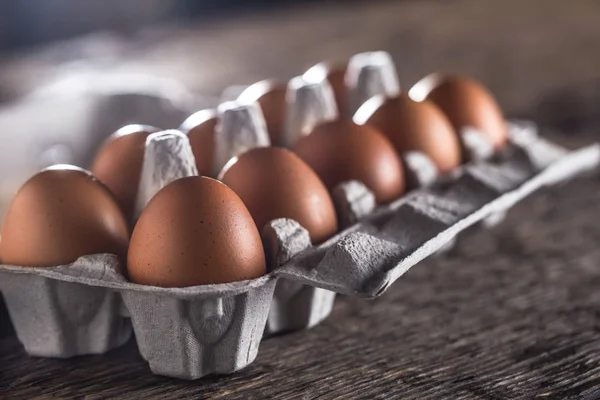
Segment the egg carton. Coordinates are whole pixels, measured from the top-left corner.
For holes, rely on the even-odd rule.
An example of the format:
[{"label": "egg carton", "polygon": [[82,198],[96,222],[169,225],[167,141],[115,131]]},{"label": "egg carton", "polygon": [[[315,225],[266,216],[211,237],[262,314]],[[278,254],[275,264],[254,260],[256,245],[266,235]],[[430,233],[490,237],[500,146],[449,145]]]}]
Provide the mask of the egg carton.
[{"label": "egg carton", "polygon": [[[228,374],[244,368],[255,359],[265,329],[280,331],[291,327],[315,324],[330,314],[334,293],[370,298],[377,297],[413,265],[442,249],[462,231],[495,215],[499,215],[533,191],[596,168],[600,162],[600,145],[593,145],[574,151],[569,151],[537,136],[533,124],[510,124],[510,143],[504,151],[486,159],[476,159],[442,180],[431,175],[431,163],[424,154],[412,153],[404,157],[413,185],[424,186],[385,206],[376,207],[373,194],[359,182],[345,182],[334,191],[334,198],[344,230],[321,245],[313,246],[306,230],[293,220],[277,219],[268,224],[263,231],[266,256],[274,269],[265,276],[247,281],[182,288],[151,287],[127,282],[117,256],[106,254],[84,256],[68,265],[46,268],[0,266],[0,286],[18,337],[29,355],[64,358],[78,355],[103,353],[126,342],[134,330],[139,349],[153,373],[186,379],[196,379],[211,374]],[[195,174],[191,151],[185,134],[172,131],[154,134],[148,139],[140,189],[143,199],[138,201],[142,206],[162,187],[174,179]],[[248,112],[231,114],[246,121]]]},{"label": "egg carton", "polygon": [[[290,80],[286,89],[286,107],[282,137],[277,139],[283,146],[290,147],[318,124],[336,119],[339,113],[352,114],[362,104],[375,96],[397,96],[401,91],[393,62],[387,52],[377,51],[355,54],[349,61],[346,73],[346,85],[348,100],[347,109],[338,111],[332,87],[326,78],[328,69],[320,63],[305,73]],[[264,121],[260,115],[260,111],[251,109],[270,86],[269,80],[245,87],[232,87],[224,92],[223,98],[238,96],[228,111],[226,102],[221,104],[226,110],[221,115],[220,135],[217,136],[213,170],[220,171],[227,161],[242,150],[267,144],[269,140]],[[333,292],[281,278],[276,287],[266,331],[266,335],[313,327],[331,313],[336,296]],[[342,185],[333,192],[341,227],[347,227],[357,222],[357,219],[371,212],[375,206],[375,197],[356,182],[348,186]],[[437,181],[448,177],[440,177],[434,163],[423,153],[412,151],[402,155],[409,188],[414,189],[430,185]],[[495,147],[485,136],[466,126],[460,133],[466,159],[471,161],[484,160],[493,156]],[[501,222],[504,216],[501,211],[484,219],[482,225],[489,227]],[[442,253],[453,249],[454,239],[446,243],[438,252]],[[535,132],[533,125],[522,128],[520,137],[524,137],[522,132]],[[242,117],[243,108],[234,104],[247,104],[247,116]],[[238,126],[237,130],[226,129],[225,126]]]},{"label": "egg carton", "polygon": [[[350,114],[367,100],[377,95],[393,96],[399,94],[400,88],[394,64],[389,53],[381,51],[359,53],[352,56],[347,65],[346,82],[349,110],[338,110],[334,98],[333,90],[326,80],[327,71],[323,64],[317,65],[301,76],[293,77],[287,85],[283,137],[279,139],[284,146],[291,147],[302,135],[311,131],[317,124],[335,119],[339,113]],[[337,293],[310,285],[304,285],[294,280],[280,279],[277,283],[265,332],[268,335],[313,327],[326,318],[331,313]],[[337,209],[340,227],[347,227],[357,222],[357,218],[367,214],[375,208],[375,197],[358,182],[349,182],[334,190],[333,199]],[[411,152],[403,156],[405,170],[409,172],[410,182],[413,188],[425,186],[436,180],[438,176],[436,167],[427,156],[417,152]],[[249,117],[245,123],[234,117],[239,125],[246,126],[247,136],[243,137],[237,132],[233,132],[229,140],[222,140],[228,145],[220,146],[225,149],[237,140],[241,148],[250,148],[269,140],[263,121],[251,123]],[[263,81],[251,86],[237,86],[226,89],[221,97],[223,101],[236,99],[240,103],[252,106],[263,93],[268,83]],[[224,164],[232,156],[232,151],[224,151],[221,156],[217,150],[215,170],[220,170]],[[255,110],[249,114],[259,115],[260,111]],[[217,137],[217,149],[220,141]]]},{"label": "egg carton", "polygon": [[0,293],[0,339],[10,336],[14,333],[12,329],[12,325],[10,323],[8,315],[2,294]]},{"label": "egg carton", "polygon": [[[256,356],[257,347],[246,346],[256,342],[256,329],[262,327],[267,335],[314,326],[330,314],[336,293],[329,290],[332,280],[316,275],[311,278],[305,277],[314,261],[325,262],[325,257],[311,245],[307,231],[292,221],[280,220],[268,226],[263,234],[270,265],[293,265],[275,270],[270,276],[276,283],[271,293],[269,310],[265,322],[262,313],[254,314],[256,306],[249,305],[248,296],[234,301],[234,310],[243,310],[243,316],[231,316],[231,321],[224,319],[228,309],[224,298],[239,298],[227,290],[211,292],[216,301],[207,299],[182,308],[186,296],[168,289],[160,301],[150,301],[153,306],[148,308],[148,291],[125,290],[121,287],[108,287],[104,281],[125,283],[115,259],[105,261],[80,259],[76,268],[84,270],[91,265],[110,264],[102,279],[87,284],[121,293],[125,306],[115,313],[115,303],[104,313],[103,325],[94,328],[114,333],[116,329],[113,325],[127,316],[131,316],[140,351],[155,373],[192,379],[210,373],[227,373],[243,367]],[[191,150],[184,136],[177,132],[156,133],[148,142],[136,208],[136,217],[155,192],[174,179],[197,174]],[[216,174],[231,157],[251,147],[268,145],[268,138],[260,112],[251,105],[244,106],[228,103],[221,106],[213,169]],[[321,83],[298,77],[291,80],[287,90],[294,99],[287,111],[290,117],[286,121],[287,133],[304,131],[317,123],[334,117],[331,88]],[[357,105],[376,94],[397,95],[399,87],[391,59],[383,52],[357,54],[351,60],[348,68],[354,85],[350,85],[351,104]],[[346,233],[366,233],[384,242],[396,242],[376,233],[375,225],[366,225],[359,229],[357,223],[377,218],[385,219],[397,203],[375,210],[374,196],[360,182],[349,182],[339,186],[333,193],[341,227],[351,227]],[[49,335],[61,336],[60,330],[82,331],[44,347],[25,346],[29,353],[59,357],[102,352],[119,345],[130,336],[130,326],[125,322],[119,335],[106,335],[114,339],[95,341],[89,335],[85,320],[81,318],[71,325],[55,323]],[[409,188],[435,186],[438,190],[457,181],[464,171],[457,171],[449,177],[438,177],[436,167],[423,153],[411,152],[403,155]],[[493,146],[477,131],[467,128],[459,132],[469,160],[480,161],[493,157]],[[537,140],[534,125],[511,124],[511,134],[517,147],[525,147]],[[504,210],[496,210],[480,220],[485,227],[502,221]],[[163,340],[176,330],[178,338],[188,338],[186,345],[174,340],[165,347]],[[310,254],[308,264],[290,264],[297,254]],[[452,247],[454,237],[447,237],[435,252],[442,252]],[[560,149],[545,150],[531,154],[549,154],[555,158],[563,155]],[[242,323],[248,319],[259,324],[231,325],[233,320]],[[206,287],[198,292],[193,292],[192,297],[201,299]],[[157,312],[160,308],[160,324],[152,322]],[[325,264],[320,271],[336,271]],[[349,285],[334,286],[338,292]],[[69,291],[63,287],[46,291]],[[178,353],[180,362],[170,359]],[[543,169],[546,165],[538,162],[537,169]],[[341,239],[342,233],[327,243]],[[414,239],[414,233],[402,233]],[[313,70],[304,75],[314,75],[317,71]],[[508,149],[502,157],[507,158]],[[26,320],[18,325],[27,325]],[[122,318],[110,319],[116,315]]]}]

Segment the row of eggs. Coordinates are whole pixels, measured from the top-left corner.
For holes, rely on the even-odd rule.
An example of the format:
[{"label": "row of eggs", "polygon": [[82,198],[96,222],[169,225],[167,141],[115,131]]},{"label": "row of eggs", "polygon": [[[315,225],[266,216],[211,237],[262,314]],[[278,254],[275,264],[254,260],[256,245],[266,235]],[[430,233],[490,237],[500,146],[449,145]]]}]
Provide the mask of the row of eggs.
[{"label": "row of eggs", "polygon": [[323,242],[339,231],[336,213],[330,192],[335,186],[350,179],[360,181],[373,192],[377,203],[385,204],[401,196],[405,189],[405,178],[400,153],[416,150],[428,155],[442,174],[452,171],[464,161],[458,132],[465,126],[477,128],[498,150],[506,143],[507,135],[502,112],[491,95],[479,83],[464,77],[434,75],[421,81],[407,93],[373,97],[363,104],[350,117],[346,65],[321,64],[308,71],[330,90],[338,114],[300,134],[294,144],[284,137],[284,116],[289,99],[288,86],[274,81],[259,82],[240,94],[240,101],[259,104],[272,146],[253,148],[237,155],[216,174],[213,167],[214,150],[220,122],[218,113],[208,110],[198,112],[183,123],[181,129],[186,132],[200,175],[175,180],[159,191],[136,218],[134,214],[147,137],[159,129],[138,125],[125,127],[108,138],[88,171],[76,167],[56,166],[40,172],[24,184],[11,203],[1,231],[0,256],[3,263],[23,266],[46,267],[67,264],[86,254],[113,253],[126,260],[126,276],[134,283],[167,287],[179,287],[223,283],[256,278],[268,272],[260,231],[269,221],[278,218],[292,218],[307,229],[314,244]]}]

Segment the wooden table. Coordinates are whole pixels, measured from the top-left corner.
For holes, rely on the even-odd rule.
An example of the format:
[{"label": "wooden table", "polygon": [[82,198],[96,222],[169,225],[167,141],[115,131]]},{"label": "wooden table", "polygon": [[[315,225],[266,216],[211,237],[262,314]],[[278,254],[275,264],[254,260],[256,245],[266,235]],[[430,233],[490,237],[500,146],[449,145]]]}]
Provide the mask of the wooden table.
[{"label": "wooden table", "polygon": [[[542,191],[515,207],[502,225],[491,230],[468,231],[451,254],[429,259],[407,273],[382,297],[372,302],[339,296],[330,319],[313,329],[264,340],[255,363],[237,374],[189,382],[153,376],[132,343],[105,355],[64,360],[28,358],[13,335],[0,340],[0,398],[15,399],[52,398],[136,398],[159,399],[200,398],[275,398],[532,399],[600,398],[600,181],[592,176]],[[454,71],[473,75],[491,88],[508,114],[535,118],[548,136],[573,147],[598,140],[600,129],[600,5],[597,1],[529,0],[420,1],[327,3],[212,21],[116,40],[120,63],[109,68],[135,68],[165,76],[175,76],[197,91],[217,95],[227,84],[248,83],[266,77],[289,78],[321,59],[343,57],[368,49],[386,49],[394,56],[405,89],[429,71]],[[58,60],[55,50],[41,50],[33,54],[6,58],[0,63],[0,86],[8,98],[22,93],[53,74],[61,65],[83,55],[76,52]],[[99,50],[94,62],[101,66],[107,56]]]}]

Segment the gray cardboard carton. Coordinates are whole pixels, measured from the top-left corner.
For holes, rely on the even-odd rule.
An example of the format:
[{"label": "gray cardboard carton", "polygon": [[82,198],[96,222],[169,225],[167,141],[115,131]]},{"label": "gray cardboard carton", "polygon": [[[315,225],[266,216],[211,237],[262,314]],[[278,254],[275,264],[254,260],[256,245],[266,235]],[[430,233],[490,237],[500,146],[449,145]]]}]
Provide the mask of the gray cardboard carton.
[{"label": "gray cardboard carton", "polygon": [[[348,229],[320,246],[310,248],[291,259],[279,269],[279,276],[344,294],[368,298],[377,297],[411,267],[441,249],[461,232],[491,216],[504,212],[513,205],[539,188],[557,183],[582,172],[596,169],[600,160],[600,145],[593,145],[576,151],[570,152],[542,139],[537,138],[528,143],[512,144],[498,159],[466,165],[453,181],[413,192],[391,204],[376,210]],[[289,221],[288,230],[301,229],[293,221]]]},{"label": "gray cardboard carton", "polygon": [[30,355],[65,358],[77,355],[103,353],[124,343],[130,338],[132,324],[141,355],[149,364],[152,371],[157,374],[187,379],[196,379],[209,374],[234,372],[246,366],[255,359],[263,333],[276,280],[273,273],[254,280],[228,284],[200,286],[185,288],[164,288],[143,286],[127,282],[121,271],[121,266],[116,256],[107,253],[80,257],[74,264],[50,268],[1,266],[2,286],[18,337]]},{"label": "gray cardboard carton", "polygon": [[0,286],[6,299],[6,304],[17,335],[28,354],[38,356],[64,358],[85,354],[102,354],[125,343],[131,337],[131,326],[128,320],[122,316],[122,300],[119,294],[101,287],[86,284],[97,278],[110,281],[112,274],[106,274],[116,262],[114,255],[82,257],[72,264],[53,268],[36,268],[4,267],[0,270],[2,283]]},{"label": "gray cardboard carton", "polygon": [[[275,332],[312,326],[325,318],[330,313],[335,293],[366,297],[377,297],[413,265],[443,248],[465,229],[503,212],[535,190],[596,168],[600,161],[600,146],[594,145],[570,152],[537,136],[533,128],[525,124],[512,124],[511,143],[502,153],[478,159],[462,167],[451,176],[435,180],[431,179],[430,165],[422,156],[404,157],[417,186],[424,186],[385,206],[375,207],[372,194],[359,182],[349,182],[336,189],[334,196],[343,231],[319,246],[312,246],[308,234],[297,222],[287,219],[273,220],[263,231],[266,253],[273,270],[264,277],[248,281],[183,288],[164,288],[139,285],[126,281],[117,257],[112,255],[91,255],[82,257],[69,265],[47,268],[0,266],[0,286],[19,338],[31,355],[59,357],[105,352],[124,343],[129,338],[132,324],[140,351],[154,373],[186,379],[196,379],[206,375],[230,373],[245,367],[255,359],[264,330]],[[176,179],[196,173],[187,137],[176,130],[151,134],[147,147],[143,175],[137,203],[140,208],[163,186]]]},{"label": "gray cardboard carton", "polygon": [[[196,379],[208,374],[230,373],[241,369],[249,364],[255,359],[263,333],[275,284],[273,277],[268,277],[260,280],[261,285],[247,288],[243,293],[229,294],[225,291],[222,298],[217,294],[208,297],[200,296],[178,296],[178,292],[170,291],[164,295],[140,291],[123,291],[123,298],[130,313],[140,352],[155,374],[164,375],[188,379]],[[187,292],[201,292],[202,288],[192,288]]]},{"label": "gray cardboard carton", "polygon": [[[450,247],[458,234],[471,226],[497,223],[511,206],[539,188],[556,183],[597,167],[600,162],[600,147],[595,145],[571,152],[538,137],[534,124],[522,121],[509,124],[510,144],[504,151],[496,155],[481,134],[467,127],[461,134],[462,143],[471,162],[448,176],[440,176],[426,155],[416,152],[404,154],[403,159],[411,192],[390,204],[377,207],[372,193],[360,182],[345,182],[334,190],[333,196],[342,232],[319,246],[313,246],[305,229],[292,219],[277,219],[268,224],[262,231],[266,254],[272,269],[266,276],[248,281],[183,288],[163,288],[138,285],[126,281],[117,256],[104,254],[83,256],[71,264],[52,268],[0,266],[0,287],[17,334],[29,355],[65,358],[78,355],[103,353],[126,342],[134,330],[140,352],[154,373],[186,379],[196,379],[206,375],[231,373],[247,366],[256,358],[263,332],[274,333],[310,327],[325,319],[331,312],[336,293],[369,298],[379,296],[408,269],[427,257]],[[137,204],[139,213],[157,191],[174,179],[197,174],[187,137],[175,130],[156,134],[148,145]],[[264,124],[251,106],[237,109],[230,104],[221,110],[215,172],[236,152],[258,145],[265,145],[265,133],[255,127]],[[371,53],[354,58],[353,108],[375,94],[395,94],[399,89],[390,59],[385,54]],[[306,85],[297,86],[308,102],[296,102],[295,126],[309,125],[331,117],[323,108],[310,106],[321,89],[306,73]],[[144,98],[134,95],[120,96],[107,113],[126,113],[127,119],[138,104],[142,115],[154,115]],[[188,101],[170,111],[156,114],[158,119],[187,111]]]},{"label": "gray cardboard carton", "polygon": [[[280,266],[266,276],[250,281],[182,288],[162,288],[128,283],[121,273],[117,257],[110,255],[83,256],[71,265],[49,268],[0,266],[0,284],[20,340],[31,354],[59,357],[101,352],[120,345],[128,339],[129,326],[123,315],[130,315],[141,353],[155,373],[187,379],[195,379],[213,373],[230,373],[245,367],[255,358],[265,325],[280,323],[287,317],[286,326],[293,326],[295,315],[281,313],[281,320],[271,320],[269,312],[277,280],[283,277],[280,296],[289,300],[283,308],[287,312],[295,307],[296,296],[301,304],[307,296],[312,309],[300,319],[314,323],[329,313],[331,301],[316,289],[312,293],[300,285],[362,297],[375,297],[381,294],[409,268],[440,249],[460,232],[494,214],[504,211],[535,190],[596,168],[600,160],[600,147],[596,145],[569,152],[535,136],[528,142],[513,141],[509,148],[496,158],[467,165],[452,180],[415,191],[391,204],[377,208],[366,216],[352,216],[358,221],[320,246],[311,246],[306,231],[294,221],[285,219],[272,221],[263,231],[268,257]],[[368,196],[348,196],[347,202],[364,201]],[[360,206],[353,204],[348,209],[361,210]],[[121,298],[128,312],[121,309]],[[179,140],[186,137],[174,134]]]},{"label": "gray cardboard carton", "polygon": [[[335,292],[303,284],[293,280],[282,279],[277,281],[269,312],[265,333],[274,334],[294,330],[309,328],[316,325],[327,317],[331,312],[335,298]],[[276,219],[263,228],[263,240],[270,265],[280,266],[284,264],[298,254],[312,247],[308,232],[292,219]]]}]

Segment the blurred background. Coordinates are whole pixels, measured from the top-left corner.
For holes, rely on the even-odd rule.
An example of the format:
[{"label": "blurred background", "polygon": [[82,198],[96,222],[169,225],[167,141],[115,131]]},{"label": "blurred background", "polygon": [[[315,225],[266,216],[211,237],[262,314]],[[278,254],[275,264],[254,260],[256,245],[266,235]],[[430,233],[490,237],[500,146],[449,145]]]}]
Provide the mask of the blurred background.
[{"label": "blurred background", "polygon": [[267,77],[289,77],[323,58],[341,58],[360,51],[379,49],[390,51],[398,64],[401,81],[408,86],[426,73],[440,69],[464,72],[483,80],[498,96],[503,104],[517,110],[528,104],[551,84],[556,85],[572,79],[583,80],[596,77],[597,66],[585,59],[589,53],[599,49],[598,30],[599,3],[594,0],[533,0],[525,2],[517,0],[451,0],[348,1],[266,0],[0,0],[0,99],[10,100],[38,85],[59,68],[84,60],[97,67],[147,72],[181,80],[193,90],[216,95],[227,84],[243,83]]},{"label": "blurred background", "polygon": [[[245,26],[234,21],[260,15],[270,22],[290,20],[296,12],[300,12],[312,3],[324,8],[332,5],[347,6],[353,1],[277,0],[132,0],[124,2],[119,0],[98,0],[81,2],[76,0],[0,0],[0,50],[6,55],[19,57],[25,54],[37,54],[37,66],[58,65],[65,62],[85,59],[99,63],[109,60],[119,62],[123,68],[134,60],[142,62],[142,58],[150,57],[154,60],[144,60],[148,69],[194,82],[199,80],[218,60],[233,61],[236,52],[240,57],[273,39],[259,22]],[[26,89],[30,89],[28,82],[38,84],[33,70],[22,70],[23,64],[19,63],[16,72],[4,84],[2,100],[6,100]],[[217,86],[214,79],[201,89],[215,92]],[[222,62],[218,68],[237,68],[229,62]],[[185,55],[189,57],[182,66],[180,57]],[[180,77],[181,69],[186,69],[185,75]],[[27,67],[34,67],[36,63],[27,63]],[[231,39],[238,43],[232,47]],[[248,67],[253,59],[249,57]],[[224,48],[218,48],[220,42]]]},{"label": "blurred background", "polygon": [[49,78],[58,69],[83,60],[100,68],[134,70],[178,79],[196,91],[208,94],[218,94],[224,86],[270,77],[286,78],[325,58],[342,58],[360,51],[379,49],[390,51],[398,65],[401,82],[409,86],[426,73],[442,69],[464,72],[484,81],[511,112],[520,111],[551,87],[597,77],[597,67],[589,58],[591,52],[600,48],[598,21],[600,6],[596,0],[529,0],[492,0],[484,2],[474,0],[320,1],[292,0],[0,0],[0,99],[11,100]]},{"label": "blurred background", "polygon": [[295,3],[307,2],[311,0],[148,0],[132,0],[125,2],[115,0],[82,2],[74,0],[3,0],[1,4],[4,18],[2,26],[3,45],[7,48],[15,48],[42,43],[99,30],[113,29],[123,32],[130,32],[141,27],[162,22],[194,19],[280,7]]}]

